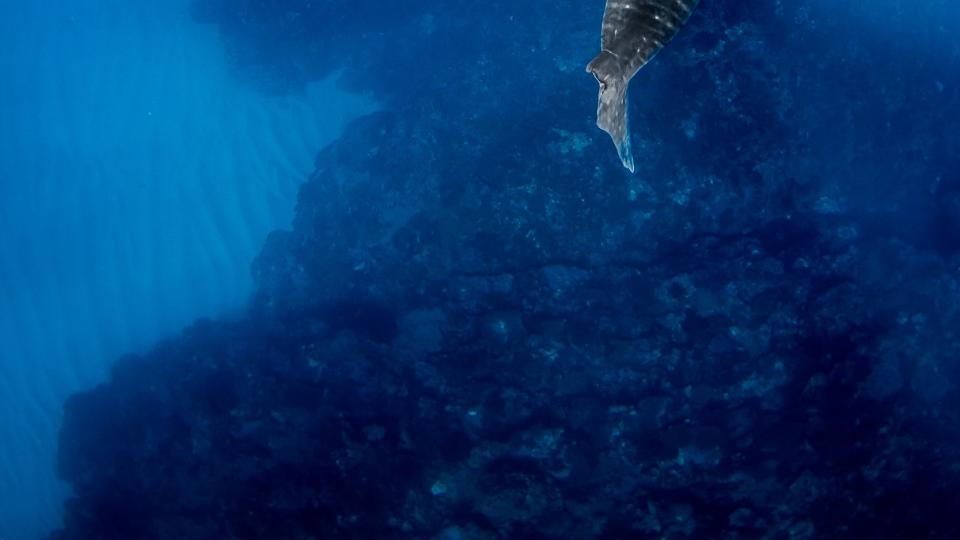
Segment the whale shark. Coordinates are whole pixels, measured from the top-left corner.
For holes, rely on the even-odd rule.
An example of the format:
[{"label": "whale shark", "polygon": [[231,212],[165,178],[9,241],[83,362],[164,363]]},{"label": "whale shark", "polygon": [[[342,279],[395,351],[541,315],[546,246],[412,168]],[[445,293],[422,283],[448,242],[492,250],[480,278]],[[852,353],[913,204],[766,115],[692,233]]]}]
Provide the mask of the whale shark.
[{"label": "whale shark", "polygon": [[687,20],[700,0],[607,0],[603,16],[601,40],[601,52],[587,65],[586,70],[594,75],[600,86],[598,102],[597,125],[611,136],[624,166],[633,173],[635,168],[630,142],[627,114],[627,90],[630,80],[648,62],[672,39]]}]

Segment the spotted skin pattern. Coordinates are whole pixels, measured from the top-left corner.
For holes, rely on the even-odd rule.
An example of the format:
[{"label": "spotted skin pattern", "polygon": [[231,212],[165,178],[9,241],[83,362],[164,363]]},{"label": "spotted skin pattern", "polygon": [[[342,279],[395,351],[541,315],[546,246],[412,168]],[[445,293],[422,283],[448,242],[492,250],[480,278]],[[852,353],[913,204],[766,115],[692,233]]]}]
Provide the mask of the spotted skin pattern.
[{"label": "spotted skin pattern", "polygon": [[602,27],[601,52],[587,65],[587,71],[593,74],[600,84],[597,125],[611,136],[624,166],[633,173],[635,169],[630,142],[627,113],[627,88],[634,75],[668,43],[687,20],[699,0],[607,0],[605,8]]}]

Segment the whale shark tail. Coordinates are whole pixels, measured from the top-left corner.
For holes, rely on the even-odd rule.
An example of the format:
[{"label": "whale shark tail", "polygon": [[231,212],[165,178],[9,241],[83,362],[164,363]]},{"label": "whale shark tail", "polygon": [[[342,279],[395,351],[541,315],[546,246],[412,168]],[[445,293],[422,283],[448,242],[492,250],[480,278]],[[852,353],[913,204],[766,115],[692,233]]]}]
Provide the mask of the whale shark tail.
[{"label": "whale shark tail", "polygon": [[597,125],[611,136],[624,166],[633,173],[634,164],[630,146],[626,94],[629,80],[673,38],[679,29],[688,19],[699,0],[607,0],[604,11],[601,36],[601,53],[587,65],[587,71],[594,75],[600,84]]},{"label": "whale shark tail", "polygon": [[627,90],[629,83],[629,78],[625,77],[619,68],[616,57],[608,51],[603,51],[587,65],[586,70],[595,76],[600,85],[597,118],[597,126],[610,135],[617,149],[618,154],[624,166],[631,172],[635,171],[628,126]]}]

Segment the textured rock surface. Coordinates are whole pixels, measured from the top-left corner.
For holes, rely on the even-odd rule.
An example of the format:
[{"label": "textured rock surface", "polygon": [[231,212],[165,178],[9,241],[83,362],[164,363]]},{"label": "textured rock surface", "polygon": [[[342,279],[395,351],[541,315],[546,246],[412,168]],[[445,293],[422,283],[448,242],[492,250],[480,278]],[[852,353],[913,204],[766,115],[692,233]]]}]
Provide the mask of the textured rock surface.
[{"label": "textured rock surface", "polygon": [[[594,81],[582,74],[583,56],[594,49],[597,9],[574,1],[522,7],[464,0],[438,7],[419,2],[361,25],[366,39],[358,48],[344,39],[359,26],[332,23],[325,13],[348,13],[338,1],[278,10],[272,2],[203,3],[197,12],[220,23],[234,48],[259,51],[247,62],[282,88],[346,62],[348,79],[388,101],[387,110],[355,122],[336,145],[318,155],[316,172],[301,191],[293,230],[274,232],[253,266],[259,291],[242,321],[200,322],[146,356],[120,360],[109,384],[69,400],[61,442],[61,473],[77,490],[58,538],[425,538],[429,539],[826,538],[956,538],[960,412],[960,287],[956,164],[960,141],[950,119],[960,114],[956,54],[939,62],[895,62],[881,74],[873,68],[878,58],[905,60],[936,44],[936,33],[890,41],[869,32],[842,32],[852,14],[769,2],[706,2],[673,46],[633,83],[638,175],[626,176],[593,124]],[[270,51],[281,34],[290,48]]]}]

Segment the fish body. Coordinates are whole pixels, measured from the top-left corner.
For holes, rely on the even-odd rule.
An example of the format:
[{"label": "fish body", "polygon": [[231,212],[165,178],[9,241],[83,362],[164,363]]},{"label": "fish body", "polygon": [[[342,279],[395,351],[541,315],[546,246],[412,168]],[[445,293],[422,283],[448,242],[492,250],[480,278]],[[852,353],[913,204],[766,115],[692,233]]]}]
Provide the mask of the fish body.
[{"label": "fish body", "polygon": [[688,19],[699,0],[607,0],[603,18],[601,41],[601,51],[587,66],[587,71],[593,74],[600,84],[597,119],[597,125],[611,136],[624,166],[632,172],[635,168],[630,143],[627,113],[627,88],[632,77],[669,42]]}]

